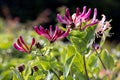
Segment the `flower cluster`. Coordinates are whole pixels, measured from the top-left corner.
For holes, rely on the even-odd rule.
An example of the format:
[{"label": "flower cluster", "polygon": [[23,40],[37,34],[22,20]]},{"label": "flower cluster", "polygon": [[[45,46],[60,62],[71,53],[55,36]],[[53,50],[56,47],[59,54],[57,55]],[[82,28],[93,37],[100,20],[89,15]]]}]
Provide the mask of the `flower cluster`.
[{"label": "flower cluster", "polygon": [[83,10],[81,13],[79,8],[76,8],[76,13],[74,13],[71,17],[70,12],[68,8],[66,9],[66,13],[63,18],[62,18],[60,14],[57,14],[57,17],[58,21],[64,24],[66,24],[66,26],[71,28],[76,29],[78,27],[80,30],[85,29],[88,27],[93,25],[97,23],[98,21],[96,18],[97,14],[97,10],[95,7],[93,17],[91,20],[90,17],[92,11],[90,7],[86,13],[86,5],[85,7],[84,5]]},{"label": "flower cluster", "polygon": [[[92,19],[90,19],[90,18],[92,11],[90,7],[87,12],[86,6],[84,6],[82,12],[81,12],[79,8],[76,8],[76,13],[73,13],[72,17],[68,8],[67,7],[66,12],[63,18],[60,14],[57,14],[57,18],[60,23],[61,21],[61,23],[66,25],[67,28],[66,31],[61,30],[58,26],[56,26],[54,32],[53,29],[52,25],[49,26],[49,29],[43,29],[45,28],[41,26],[37,27],[39,26],[34,26],[34,29],[37,34],[46,38],[50,43],[54,43],[56,40],[64,38],[69,35],[70,30],[75,29],[84,30],[88,27],[92,26],[96,24],[97,26],[95,33],[96,35],[103,34],[105,30],[109,29],[110,28],[110,24],[108,23],[111,21],[105,21],[106,19],[105,15],[101,15],[103,16],[100,22],[97,18],[97,10],[98,9],[94,8],[94,11]],[[22,38],[22,36],[20,36],[17,41],[17,43],[14,43],[14,48],[18,50],[18,51],[27,52],[25,53],[30,53],[32,49],[32,47],[35,43],[35,39],[33,37],[30,47],[28,47]],[[38,45],[34,45],[37,46],[38,48]]]}]

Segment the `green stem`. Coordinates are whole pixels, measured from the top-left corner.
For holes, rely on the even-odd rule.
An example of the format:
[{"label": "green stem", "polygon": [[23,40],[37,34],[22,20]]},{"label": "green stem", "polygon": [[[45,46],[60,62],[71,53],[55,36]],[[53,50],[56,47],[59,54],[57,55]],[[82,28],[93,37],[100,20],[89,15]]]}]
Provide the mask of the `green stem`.
[{"label": "green stem", "polygon": [[[50,71],[53,72],[58,79],[59,80],[60,80],[60,79],[56,72],[51,68]],[[51,53],[50,55],[50,59],[49,63],[50,61],[50,66],[52,66],[51,63]]]},{"label": "green stem", "polygon": [[[99,57],[99,53],[95,50],[96,53],[104,69],[107,70],[107,69],[102,60],[100,56]],[[107,74],[108,76],[108,80],[111,80],[109,74]]]},{"label": "green stem", "polygon": [[85,72],[87,79],[88,80],[90,80],[88,74],[86,66],[85,56],[83,56],[83,59]]},{"label": "green stem", "polygon": [[55,75],[58,79],[59,80],[60,80],[59,76],[57,74],[54,70],[51,69],[51,70]]},{"label": "green stem", "polygon": [[96,53],[102,65],[105,70],[107,69],[102,60],[97,51],[95,50]]}]

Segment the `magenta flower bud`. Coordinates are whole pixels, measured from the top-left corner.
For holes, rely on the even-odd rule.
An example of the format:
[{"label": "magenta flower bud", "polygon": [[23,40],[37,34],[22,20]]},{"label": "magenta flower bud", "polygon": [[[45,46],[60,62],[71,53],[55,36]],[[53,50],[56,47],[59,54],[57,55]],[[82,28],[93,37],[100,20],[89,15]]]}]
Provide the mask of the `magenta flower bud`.
[{"label": "magenta flower bud", "polygon": [[76,8],[76,15],[77,17],[80,13],[80,9],[78,8]]},{"label": "magenta flower bud", "polygon": [[14,48],[19,51],[23,52],[30,53],[32,49],[32,47],[35,43],[35,39],[33,38],[32,37],[32,42],[30,46],[26,45],[26,44],[23,39],[21,35],[17,40],[17,42],[13,44]]},{"label": "magenta flower bud", "polygon": [[99,21],[96,19],[97,15],[97,9],[95,7],[94,12],[94,14],[92,20],[91,24],[92,23],[95,23]]},{"label": "magenta flower bud", "polygon": [[72,21],[72,18],[70,14],[69,8],[66,9],[66,14],[69,20]]},{"label": "magenta flower bud", "polygon": [[85,16],[86,10],[86,6],[84,6],[83,9],[83,11],[81,15],[80,14],[81,18],[84,14]]},{"label": "magenta flower bud", "polygon": [[48,29],[44,29],[41,25],[40,27],[35,26],[34,29],[36,32],[37,33],[39,34],[37,35],[43,36],[51,42],[49,43],[52,43],[59,39],[63,38],[67,36],[69,34],[70,30],[69,27],[66,31],[66,32],[63,31],[56,26],[54,33],[51,25],[50,26],[48,31]]},{"label": "magenta flower bud", "polygon": [[95,50],[96,50],[100,49],[100,45],[98,44],[92,44],[92,48]]},{"label": "magenta flower bud", "polygon": [[86,14],[85,14],[83,18],[85,18],[83,19],[89,18],[90,15],[92,11],[91,12],[91,7]]}]

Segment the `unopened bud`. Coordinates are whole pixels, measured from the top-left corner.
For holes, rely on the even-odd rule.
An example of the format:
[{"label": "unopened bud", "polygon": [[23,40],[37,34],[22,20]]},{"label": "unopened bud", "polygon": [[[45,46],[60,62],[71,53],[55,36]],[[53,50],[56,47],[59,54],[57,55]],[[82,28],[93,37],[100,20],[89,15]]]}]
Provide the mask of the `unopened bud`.
[{"label": "unopened bud", "polygon": [[42,45],[38,42],[35,44],[36,48],[41,49],[43,48],[43,45]]},{"label": "unopened bud", "polygon": [[92,44],[92,48],[95,50],[96,50],[100,49],[100,45],[98,44]]},{"label": "unopened bud", "polygon": [[37,66],[34,66],[33,69],[34,71],[38,71],[39,70]]},{"label": "unopened bud", "polygon": [[23,72],[25,68],[25,65],[23,63],[21,66],[20,64],[17,68],[19,72]]}]

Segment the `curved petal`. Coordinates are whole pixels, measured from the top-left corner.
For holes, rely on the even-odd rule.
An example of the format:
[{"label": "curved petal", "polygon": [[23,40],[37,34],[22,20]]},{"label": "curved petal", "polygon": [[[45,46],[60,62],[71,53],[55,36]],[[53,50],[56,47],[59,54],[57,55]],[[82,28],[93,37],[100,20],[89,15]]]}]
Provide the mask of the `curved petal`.
[{"label": "curved petal", "polygon": [[58,30],[55,36],[52,38],[52,42],[53,42],[63,35],[64,31],[62,31],[62,30],[58,28]]},{"label": "curved petal", "polygon": [[50,40],[51,37],[50,36],[48,32],[48,29],[44,29],[41,25],[39,28],[39,32],[40,34],[39,35],[43,36],[49,40]]},{"label": "curved petal", "polygon": [[67,25],[72,23],[73,22],[69,20],[65,14],[64,16],[64,20],[66,21]]},{"label": "curved petal", "polygon": [[57,17],[58,21],[64,24],[69,24],[59,15],[61,14],[57,14]]},{"label": "curved petal", "polygon": [[72,20],[72,18],[70,14],[69,8],[66,9],[66,14],[68,17],[71,22]]},{"label": "curved petal", "polygon": [[97,22],[97,18],[96,20],[97,14],[97,7],[96,9],[95,7],[94,12],[93,18],[91,23]]},{"label": "curved petal", "polygon": [[68,28],[65,33],[61,35],[58,39],[64,38],[64,37],[68,36],[69,32],[70,32],[70,28]]},{"label": "curved petal", "polygon": [[28,46],[27,46],[22,37],[21,35],[19,38],[20,40],[28,50],[29,50]]},{"label": "curved petal", "polygon": [[91,12],[91,7],[85,15],[84,14],[84,19],[88,18],[90,16]]},{"label": "curved petal", "polygon": [[102,20],[100,21],[103,25],[106,19],[106,17],[103,13],[102,18]]},{"label": "curved petal", "polygon": [[98,22],[93,22],[95,23],[91,23],[84,26],[84,29],[86,29],[86,28],[94,25]]},{"label": "curved petal", "polygon": [[81,17],[85,15],[86,11],[86,6],[84,6],[83,9],[83,11],[80,16],[81,16]]},{"label": "curved petal", "polygon": [[59,30],[58,26],[56,26],[55,31],[52,37],[53,39],[56,35],[57,37],[58,30]]},{"label": "curved petal", "polygon": [[44,28],[40,25],[38,28],[39,31],[44,31]]},{"label": "curved petal", "polygon": [[25,51],[15,43],[13,45],[15,49],[19,51],[25,52],[27,51]]},{"label": "curved petal", "polygon": [[49,28],[50,31],[49,32],[51,38],[53,34],[52,28],[52,25],[50,25]]},{"label": "curved petal", "polygon": [[37,33],[40,35],[41,35],[41,33],[37,26],[35,26],[34,29],[36,32]]},{"label": "curved petal", "polygon": [[32,48],[32,47],[35,43],[35,38],[32,38],[32,42],[30,46],[30,52]]},{"label": "curved petal", "polygon": [[77,6],[76,11],[76,17],[80,14],[80,10]]},{"label": "curved petal", "polygon": [[21,43],[20,39],[18,39],[17,42],[18,46],[24,50],[26,52],[30,49],[28,48],[29,49],[25,48],[25,45]]}]

